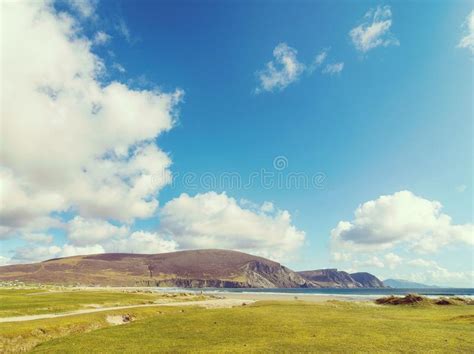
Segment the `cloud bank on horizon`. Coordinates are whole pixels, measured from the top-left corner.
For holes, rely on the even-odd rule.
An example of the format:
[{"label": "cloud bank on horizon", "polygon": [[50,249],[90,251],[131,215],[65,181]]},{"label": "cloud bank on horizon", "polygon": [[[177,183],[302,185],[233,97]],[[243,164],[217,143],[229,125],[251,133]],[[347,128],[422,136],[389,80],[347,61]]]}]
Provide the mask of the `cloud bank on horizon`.
[{"label": "cloud bank on horizon", "polygon": [[[307,233],[294,224],[292,213],[267,201],[260,204],[236,199],[225,192],[184,193],[165,202],[158,196],[172,181],[172,152],[166,152],[157,144],[157,138],[175,127],[184,95],[184,90],[137,89],[127,81],[112,78],[114,70],[126,75],[125,67],[117,61],[109,65],[96,51],[96,47],[106,47],[115,38],[99,27],[89,37],[83,29],[96,14],[97,1],[71,1],[66,9],[58,10],[54,2],[45,1],[1,3],[3,26],[10,33],[2,39],[2,85],[9,88],[2,91],[2,150],[0,156],[1,201],[0,206],[0,242],[17,238],[23,242],[11,252],[10,256],[0,255],[0,264],[35,262],[49,258],[108,252],[158,253],[197,248],[222,248],[238,250],[282,261],[298,258],[299,252],[309,242]],[[421,271],[411,274],[411,280],[431,282],[472,282],[474,277],[471,271],[450,271],[427,257],[455,244],[473,247],[473,224],[455,224],[450,216],[444,213],[440,202],[426,199],[406,190],[365,202],[355,210],[353,221],[340,221],[327,235],[333,260],[348,269],[360,270],[365,267],[394,269],[404,262]],[[312,72],[338,77],[345,70],[347,61],[333,61],[329,48],[321,50],[307,65],[298,56],[298,50],[281,41],[273,50],[273,59],[256,73],[258,84],[255,93],[280,92]],[[388,5],[367,11],[361,23],[348,32],[353,47],[364,55],[378,47],[399,46],[400,42],[392,32],[392,10]],[[474,52],[474,10],[468,16],[464,25],[465,32],[456,47]],[[116,25],[117,34],[130,44],[134,38],[126,23],[121,18]],[[140,229],[135,221],[158,219],[160,224],[153,231]],[[53,230],[60,230],[66,237],[58,240]]]},{"label": "cloud bank on horizon", "polygon": [[[469,282],[474,275],[474,271],[458,272],[450,272],[433,261],[429,261],[418,257],[436,253],[452,245],[464,245],[471,248],[474,244],[474,223],[458,225],[453,224],[451,217],[441,212],[442,206],[440,202],[428,200],[418,196],[409,191],[401,191],[390,195],[385,195],[361,204],[354,212],[354,219],[350,221],[340,221],[331,232],[331,246],[333,259],[339,262],[343,262],[355,269],[360,269],[368,266],[373,267],[394,269],[403,262],[415,268],[427,268],[425,274],[414,272],[408,276],[412,281],[425,282],[445,282],[453,279]],[[409,258],[400,257],[396,252],[402,250]]]}]

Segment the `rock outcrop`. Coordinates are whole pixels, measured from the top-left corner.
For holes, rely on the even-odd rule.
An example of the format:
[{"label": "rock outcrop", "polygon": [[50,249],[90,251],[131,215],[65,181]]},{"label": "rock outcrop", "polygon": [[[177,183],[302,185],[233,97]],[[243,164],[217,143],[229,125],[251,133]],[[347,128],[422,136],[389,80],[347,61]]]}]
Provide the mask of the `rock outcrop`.
[{"label": "rock outcrop", "polygon": [[351,276],[354,280],[362,285],[362,287],[367,288],[384,288],[385,286],[382,281],[378,279],[378,278],[371,274],[366,272],[360,272],[356,273],[352,273]]},{"label": "rock outcrop", "polygon": [[307,281],[309,287],[334,288],[381,288],[385,287],[382,281],[373,275],[368,273],[354,273],[350,274],[346,272],[335,269],[317,269],[319,270],[303,271],[297,273]]}]

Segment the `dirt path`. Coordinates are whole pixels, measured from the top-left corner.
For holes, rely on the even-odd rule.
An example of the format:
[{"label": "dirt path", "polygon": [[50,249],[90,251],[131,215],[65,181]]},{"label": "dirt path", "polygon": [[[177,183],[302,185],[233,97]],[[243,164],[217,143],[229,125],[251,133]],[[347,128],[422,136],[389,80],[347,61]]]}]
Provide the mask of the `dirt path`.
[{"label": "dirt path", "polygon": [[35,315],[31,315],[11,317],[6,317],[0,318],[0,323],[11,322],[19,322],[43,319],[47,319],[93,313],[114,310],[118,310],[144,307],[179,306],[196,306],[208,308],[228,308],[238,306],[242,306],[244,303],[249,304],[254,302],[253,300],[231,299],[213,299],[211,300],[177,302],[159,303],[139,305],[133,305],[110,307],[104,307],[78,310],[64,313],[59,313]]}]

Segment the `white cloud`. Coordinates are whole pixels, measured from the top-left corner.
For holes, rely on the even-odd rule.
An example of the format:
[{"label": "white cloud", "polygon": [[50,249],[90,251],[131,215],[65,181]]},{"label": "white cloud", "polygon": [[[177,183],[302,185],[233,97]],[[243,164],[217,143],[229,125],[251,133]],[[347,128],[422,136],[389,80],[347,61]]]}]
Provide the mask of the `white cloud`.
[{"label": "white cloud", "polygon": [[344,262],[349,261],[352,257],[350,253],[340,252],[332,252],[331,255],[331,261],[336,262]]},{"label": "white cloud", "polygon": [[271,213],[273,212],[275,208],[273,203],[266,201],[262,204],[261,208],[261,212],[262,211],[266,213]]},{"label": "white cloud", "polygon": [[80,246],[80,247],[68,244],[66,244],[56,256],[57,257],[69,257],[79,255],[97,254],[104,253],[105,251],[103,247],[99,245]]},{"label": "white cloud", "polygon": [[390,6],[385,6],[381,7],[379,6],[375,9],[371,9],[365,14],[363,23],[351,30],[349,34],[356,49],[364,53],[368,52],[370,50],[379,46],[399,45],[399,41],[394,37],[390,30],[392,23],[392,15]]},{"label": "white cloud", "polygon": [[77,11],[80,15],[87,18],[93,16],[96,9],[97,4],[98,0],[67,0],[67,1],[73,9]]},{"label": "white cloud", "polygon": [[259,86],[256,90],[257,93],[264,91],[273,91],[276,89],[281,90],[285,88],[291,83],[296,81],[303,72],[305,68],[305,66],[297,60],[297,50],[289,46],[285,43],[279,43],[273,51],[274,60],[267,63],[264,70],[257,72],[259,82]]},{"label": "white cloud", "polygon": [[322,73],[325,74],[333,75],[338,74],[342,71],[344,67],[344,63],[342,62],[338,62],[340,63],[327,64],[323,70]]},{"label": "white cloud", "polygon": [[121,64],[117,63],[113,63],[112,66],[115,69],[121,73],[125,73],[126,71],[126,70]]},{"label": "white cloud", "polygon": [[167,240],[158,235],[160,234],[141,231],[136,231],[126,238],[112,240],[104,246],[107,252],[141,253],[145,253],[149,254],[171,252],[178,250],[178,245],[176,241],[172,240]]},{"label": "white cloud", "polygon": [[326,50],[324,50],[318,54],[315,58],[314,60],[314,64],[318,66],[322,65],[322,64],[325,60],[327,56],[328,51]]},{"label": "white cloud", "polygon": [[432,252],[437,250],[441,247],[453,243],[465,243],[470,245],[474,243],[472,224],[457,225],[452,223],[451,216],[441,213],[442,205],[436,201],[432,201],[419,197],[408,191],[402,191],[391,195],[382,196],[375,200],[366,202],[358,207],[355,212],[355,217],[353,221],[341,221],[331,232],[332,246],[334,250],[349,249],[353,251],[365,251],[389,249],[400,243],[406,244],[414,250],[420,252]]},{"label": "white cloud", "polygon": [[0,257],[0,266],[7,265],[11,264],[11,259],[7,257],[1,256]]},{"label": "white cloud", "polygon": [[108,240],[112,238],[122,238],[129,234],[129,228],[126,226],[115,226],[106,221],[99,219],[86,219],[76,215],[68,224],[68,240],[74,245],[83,246],[100,243],[100,242]]},{"label": "white cloud", "polygon": [[402,257],[401,257],[396,254],[392,253],[389,253],[384,256],[385,263],[390,269],[394,269],[401,264],[403,260]]},{"label": "white cloud", "polygon": [[459,49],[460,48],[465,48],[470,50],[473,55],[474,53],[474,9],[467,17],[463,26],[465,29],[465,35],[460,41],[458,44]]},{"label": "white cloud", "polygon": [[456,191],[460,193],[463,193],[465,190],[466,192],[467,186],[463,184],[462,185],[458,185],[456,188]]},{"label": "white cloud", "polygon": [[111,38],[112,37],[103,31],[98,31],[94,36],[93,43],[96,45],[102,45],[110,41]]},{"label": "white cloud", "polygon": [[11,235],[15,230],[41,230],[61,223],[50,215],[54,212],[71,210],[84,217],[113,219],[128,222],[153,215],[158,205],[157,192],[170,181],[169,167],[172,160],[153,143],[156,137],[173,126],[173,111],[182,94],[179,90],[169,94],[156,91],[134,90],[119,82],[101,83],[101,75],[106,69],[101,59],[91,52],[92,41],[83,36],[75,19],[66,13],[57,14],[49,0],[3,3],[2,26],[9,33],[1,43],[3,66],[1,84],[10,89],[2,91],[2,149],[0,154],[2,189],[0,215],[2,233]]},{"label": "white cloud", "polygon": [[186,193],[172,200],[165,205],[160,213],[161,219],[162,232],[171,235],[181,248],[187,249],[200,248],[221,248],[239,250],[276,259],[288,258],[292,253],[302,246],[305,239],[305,233],[292,225],[291,217],[288,211],[275,210],[271,212],[257,211],[240,206],[235,199],[228,197],[225,193],[219,194],[211,192],[190,197]]},{"label": "white cloud", "polygon": [[53,236],[43,233],[27,233],[22,235],[22,239],[28,242],[32,243],[36,243],[49,244],[53,242]]},{"label": "white cloud", "polygon": [[315,56],[314,60],[308,68],[309,72],[311,73],[321,66],[326,59],[328,55],[329,49],[325,49],[323,50]]},{"label": "white cloud", "polygon": [[463,287],[474,287],[474,270],[466,271],[454,272],[442,267],[435,262],[430,260],[419,259],[415,259],[408,262],[410,266],[426,269],[421,272],[413,271],[408,274],[402,276],[403,278],[411,281],[429,284]]},{"label": "white cloud", "polygon": [[438,267],[436,262],[429,260],[422,259],[420,258],[416,258],[418,259],[414,259],[407,262],[407,264],[411,266],[425,268],[429,268]]},{"label": "white cloud", "polygon": [[365,266],[366,267],[369,267],[384,268],[384,263],[376,256],[372,256],[362,260],[356,260],[354,261],[352,266],[354,270],[363,270]]},{"label": "white cloud", "polygon": [[28,242],[26,245],[16,248],[13,257],[9,259],[5,257],[0,258],[0,262],[7,264],[26,263],[38,262],[53,258],[102,253],[109,252],[132,253],[155,253],[172,252],[178,250],[178,244],[173,240],[166,240],[156,233],[141,231],[136,231],[130,234],[128,227],[123,226],[119,227],[113,225],[103,220],[87,220],[77,216],[70,221],[67,228],[68,234],[67,243],[61,246],[56,245],[44,246],[40,244],[50,244],[53,240],[51,235],[37,233],[33,234],[23,234],[21,238]]},{"label": "white cloud", "polygon": [[84,247],[100,247],[107,252],[144,253],[153,253],[170,252],[174,251],[178,248],[178,244],[173,240],[166,240],[156,233],[152,233],[143,231],[137,231],[130,233],[129,226],[116,226],[106,221],[98,219],[87,219],[77,216],[68,223],[68,241],[70,244],[69,250],[72,246],[76,249],[84,249]]},{"label": "white cloud", "polygon": [[177,244],[173,241],[165,240],[155,233],[137,231],[124,238],[107,240],[99,244],[91,244],[80,246],[67,243],[62,246],[53,245],[49,246],[27,245],[16,249],[12,259],[0,256],[0,265],[5,264],[30,263],[38,262],[54,258],[65,257],[69,257],[78,255],[99,254],[107,252],[136,253],[160,253],[177,251]]},{"label": "white cloud", "polygon": [[30,246],[20,247],[16,249],[14,254],[9,263],[31,263],[45,260],[58,257],[61,253],[62,249],[55,245],[50,246],[38,246],[32,247]]},{"label": "white cloud", "polygon": [[123,18],[120,18],[115,27],[115,28],[120,35],[128,42],[131,43],[132,41],[131,34],[130,30],[127,25]]},{"label": "white cloud", "polygon": [[0,239],[10,237],[19,228],[28,231],[39,229],[44,229],[55,226],[60,226],[61,222],[48,214],[56,210],[64,210],[65,207],[64,200],[60,193],[55,191],[45,191],[36,188],[32,188],[21,178],[16,178],[10,170],[0,167],[0,206],[0,221],[1,225],[0,232]]}]

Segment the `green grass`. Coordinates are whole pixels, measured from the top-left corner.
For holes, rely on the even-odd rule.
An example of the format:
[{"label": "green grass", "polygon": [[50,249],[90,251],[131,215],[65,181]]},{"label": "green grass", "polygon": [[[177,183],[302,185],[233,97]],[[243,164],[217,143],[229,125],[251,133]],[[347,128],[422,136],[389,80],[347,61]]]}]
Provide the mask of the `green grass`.
[{"label": "green grass", "polygon": [[74,334],[42,343],[35,348],[35,352],[64,353],[161,352],[193,352],[200,351],[223,352],[322,352],[474,352],[474,306],[379,306],[368,304],[333,302],[320,304],[293,301],[287,302],[264,302],[232,309],[210,309],[186,308],[183,313],[176,308],[169,308],[161,314],[149,313],[133,323],[94,330],[88,333]]},{"label": "green grass", "polygon": [[129,293],[117,291],[92,291],[68,290],[64,291],[37,289],[0,289],[0,317],[6,317],[15,316],[65,312],[95,306],[114,306],[151,303],[165,296],[161,294],[137,293]]},{"label": "green grass", "polygon": [[111,326],[105,319],[110,315],[116,315],[131,314],[137,320],[159,315],[167,312],[180,313],[177,308],[165,307],[160,308],[154,307],[148,307],[146,308],[136,308],[124,310],[113,310],[101,312],[49,319],[10,323],[0,323],[0,353],[11,352],[22,352],[30,350],[38,344],[57,338],[65,337],[71,335],[85,333],[102,328]]},{"label": "green grass", "polygon": [[[347,302],[307,303],[299,301],[284,301],[280,302],[260,302],[253,305],[227,309],[204,309],[193,307],[154,307],[125,309],[16,323],[0,323],[0,352],[28,351],[60,353],[171,352],[194,352],[198,351],[223,352],[414,352],[474,352],[474,306],[463,305],[441,306],[426,304],[409,306],[375,305],[371,303],[359,303]],[[112,291],[101,291],[66,290],[62,292],[39,289],[17,290],[0,288],[0,317],[70,311],[92,304],[107,306],[149,303],[166,295]],[[106,321],[107,315],[131,315],[136,321],[114,327]],[[172,300],[197,300],[203,297],[175,296]]]}]

